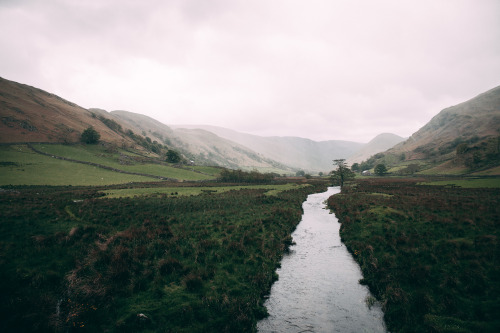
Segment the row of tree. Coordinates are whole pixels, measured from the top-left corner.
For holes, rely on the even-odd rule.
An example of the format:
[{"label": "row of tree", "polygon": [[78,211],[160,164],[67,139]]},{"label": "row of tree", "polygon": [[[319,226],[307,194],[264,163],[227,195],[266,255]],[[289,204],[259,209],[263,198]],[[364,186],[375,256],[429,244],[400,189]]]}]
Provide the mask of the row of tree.
[{"label": "row of tree", "polygon": [[223,169],[220,174],[218,180],[222,182],[249,183],[266,183],[272,181],[276,177],[280,175],[271,173],[261,173],[255,170],[248,172],[240,170],[235,170]]},{"label": "row of tree", "polygon": [[[152,142],[149,137],[143,138],[136,135],[129,129],[126,133],[127,135],[136,141],[140,141],[141,145],[145,146],[155,153],[160,154],[162,149],[165,148],[160,144],[155,141]],[[88,144],[97,144],[99,141],[101,136],[99,132],[95,130],[93,126],[90,126],[82,132],[81,137],[81,142]],[[165,155],[165,160],[170,163],[179,163],[183,160],[181,154],[174,150],[168,149]]]}]

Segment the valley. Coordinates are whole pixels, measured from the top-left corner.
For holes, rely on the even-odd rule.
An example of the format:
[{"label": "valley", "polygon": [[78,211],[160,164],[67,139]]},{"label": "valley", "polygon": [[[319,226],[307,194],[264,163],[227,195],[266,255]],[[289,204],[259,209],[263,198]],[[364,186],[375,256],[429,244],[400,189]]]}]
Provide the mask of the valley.
[{"label": "valley", "polygon": [[[84,108],[45,91],[0,78],[0,286],[3,297],[0,331],[75,332],[256,332],[258,321],[268,315],[263,303],[277,277],[276,269],[294,241],[291,235],[302,217],[302,204],[310,194],[322,192],[333,183],[329,176],[333,160],[346,160],[353,173],[340,193],[328,198],[329,206],[340,220],[342,241],[364,273],[360,283],[367,285],[383,309],[387,328],[392,332],[496,332],[499,328],[498,238],[500,171],[500,90],[496,88],[459,105],[444,110],[408,139],[385,132],[367,143],[332,140],[319,142],[299,137],[262,137],[208,125],[166,125],[139,113]],[[83,143],[82,132],[92,129],[99,139]]]}]

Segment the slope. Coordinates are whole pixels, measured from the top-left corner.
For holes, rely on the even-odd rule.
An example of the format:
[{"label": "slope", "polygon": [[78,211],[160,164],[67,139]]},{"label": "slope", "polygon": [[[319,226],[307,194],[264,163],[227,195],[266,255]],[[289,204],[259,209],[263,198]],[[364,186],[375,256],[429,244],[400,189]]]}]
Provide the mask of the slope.
[{"label": "slope", "polygon": [[404,141],[404,138],[394,134],[390,133],[383,133],[378,135],[356,152],[347,159],[347,164],[359,163],[362,161],[367,159],[371,156],[376,154],[387,150]]},{"label": "slope", "polygon": [[284,172],[291,171],[292,168],[269,158],[265,157],[244,145],[232,141],[219,136],[209,131],[201,129],[174,129],[154,119],[144,115],[126,111],[113,111],[109,113],[113,118],[125,124],[134,131],[143,135],[149,137],[153,140],[157,140],[180,152],[196,164],[205,165],[216,165],[230,168],[257,169],[275,172]]},{"label": "slope", "polygon": [[225,128],[215,126],[203,125],[169,125],[173,128],[202,129],[212,132],[219,136],[238,143],[260,153],[267,158],[278,161],[278,162],[308,171],[316,172],[320,171],[327,172],[332,169],[332,160],[339,158],[347,158],[364,144],[355,142],[336,140],[323,141],[319,142],[308,139],[297,137],[265,137],[239,132]]},{"label": "slope", "polygon": [[57,96],[37,88],[0,78],[0,142],[6,143],[17,142],[52,142],[73,143],[79,141],[81,132],[91,125],[101,134],[101,140],[118,144],[131,143],[130,139],[110,129],[89,111],[75,104]]},{"label": "slope", "polygon": [[470,174],[476,172],[491,175],[498,174],[497,168],[500,164],[500,87],[496,87],[467,101],[443,110],[435,116],[424,126],[405,141],[382,153],[373,156],[360,164],[364,171],[379,163],[392,167],[392,172],[407,174],[418,172],[422,174]]},{"label": "slope", "polygon": [[443,110],[433,118],[424,126],[415,133],[407,140],[388,151],[395,154],[402,153],[407,153],[407,159],[420,159],[451,152],[455,149],[457,145],[464,142],[475,143],[500,135],[500,86],[499,86],[458,105],[447,108]]}]

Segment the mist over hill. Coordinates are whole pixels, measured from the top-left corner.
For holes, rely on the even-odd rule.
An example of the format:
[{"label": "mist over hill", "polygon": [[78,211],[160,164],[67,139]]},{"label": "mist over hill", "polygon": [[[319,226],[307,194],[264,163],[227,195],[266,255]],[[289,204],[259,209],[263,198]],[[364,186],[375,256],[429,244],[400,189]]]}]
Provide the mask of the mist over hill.
[{"label": "mist over hill", "polygon": [[369,158],[370,157],[375,154],[386,150],[393,147],[399,143],[403,142],[406,139],[395,134],[387,133],[382,133],[377,136],[370,141],[353,154],[348,157],[347,162],[349,164],[358,163]]},{"label": "mist over hill", "polygon": [[446,174],[450,173],[459,174],[478,172],[485,175],[499,174],[498,166],[500,165],[500,87],[496,87],[469,100],[441,111],[425,125],[407,139],[384,152],[376,155],[361,163],[362,169],[369,169],[378,164],[384,164],[395,168],[412,165],[410,169],[412,173],[418,171],[428,174]]},{"label": "mist over hill", "polygon": [[488,138],[500,135],[500,87],[496,87],[469,100],[454,106],[449,107],[441,111],[435,116],[424,126],[416,132],[409,138],[389,151],[392,153],[407,153],[407,159],[417,159],[450,152],[460,143],[465,142],[476,142],[483,141]]},{"label": "mist over hill", "polygon": [[321,172],[328,172],[333,168],[332,163],[333,159],[347,158],[364,146],[362,143],[338,140],[320,141],[321,142],[299,137],[279,137],[277,136],[265,137],[244,133],[221,127],[206,125],[169,125],[173,128],[203,129],[216,134],[219,136],[238,143],[262,154],[267,157],[287,165],[292,165],[301,169],[309,171]]},{"label": "mist over hill", "polygon": [[[281,137],[275,136],[265,137],[243,133],[222,127],[202,125],[174,125],[169,126],[143,114],[120,110],[110,112],[97,108],[86,109],[55,95],[37,88],[0,78],[0,142],[36,142],[75,143],[79,142],[81,133],[91,125],[99,132],[102,141],[122,147],[142,150],[154,154],[163,154],[167,148],[180,152],[189,162],[201,165],[208,165],[283,173],[294,173],[300,169],[309,173],[328,172],[333,168],[332,160],[342,158],[352,162],[385,150],[402,140],[394,134],[381,134],[366,144],[340,140],[316,141],[299,137]],[[463,119],[472,119],[477,116],[463,115]],[[496,105],[496,100],[492,100],[490,105]],[[418,132],[412,138],[420,138]],[[486,133],[494,133],[491,128]]]}]

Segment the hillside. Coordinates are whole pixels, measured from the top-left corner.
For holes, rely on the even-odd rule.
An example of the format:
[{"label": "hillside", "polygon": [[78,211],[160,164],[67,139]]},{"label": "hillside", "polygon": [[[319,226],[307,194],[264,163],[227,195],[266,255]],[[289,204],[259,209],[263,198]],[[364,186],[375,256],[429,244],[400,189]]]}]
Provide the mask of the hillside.
[{"label": "hillside", "polygon": [[215,126],[203,125],[170,125],[171,128],[202,129],[216,134],[219,136],[238,143],[255,151],[270,159],[308,171],[320,172],[328,172],[333,168],[332,163],[332,159],[343,158],[347,158],[363,146],[363,144],[355,142],[336,140],[323,141],[319,142],[308,139],[297,137],[265,137],[239,132],[225,128]]},{"label": "hillside", "polygon": [[369,142],[362,147],[347,159],[347,164],[351,165],[351,164],[360,162],[367,159],[371,156],[377,153],[382,152],[393,147],[398,144],[404,141],[404,138],[394,134],[388,133],[382,133],[374,138]]},{"label": "hillside", "polygon": [[94,127],[101,136],[101,141],[114,144],[114,146],[132,148],[148,151],[153,154],[164,154],[166,149],[178,150],[187,158],[201,165],[214,165],[232,168],[240,168],[249,169],[258,168],[262,170],[278,172],[292,172],[292,168],[272,160],[264,158],[250,149],[241,145],[219,137],[209,132],[174,130],[163,124],[145,115],[124,111],[108,112],[99,108],[85,109],[58,96],[37,88],[0,78],[0,143],[31,143],[35,142],[56,143],[79,143],[81,133],[90,126]]},{"label": "hillside", "polygon": [[408,153],[407,159],[413,159],[424,158],[440,152],[448,152],[454,149],[459,142],[476,142],[483,141],[488,138],[500,135],[500,87],[496,87],[465,102],[445,109],[435,116],[424,126],[415,133],[407,140],[388,152],[393,153]]},{"label": "hillside", "polygon": [[390,167],[400,168],[408,164],[419,165],[412,170],[420,169],[423,173],[434,174],[459,174],[483,171],[500,165],[500,87],[496,87],[467,101],[443,110],[435,116],[424,126],[405,141],[388,150],[382,154],[378,154],[361,164],[363,169],[368,169],[379,163],[383,163]]},{"label": "hillside", "polygon": [[256,168],[263,170],[278,172],[292,171],[292,167],[265,157],[253,150],[245,146],[219,136],[209,131],[201,129],[174,129],[154,119],[144,115],[126,111],[113,111],[109,113],[115,120],[124,124],[135,132],[159,141],[180,152],[196,164],[215,165],[231,168],[251,169]]},{"label": "hillside", "polygon": [[91,125],[101,134],[102,141],[118,144],[132,144],[132,140],[123,135],[112,130],[97,118],[92,116],[92,112],[62,98],[37,88],[0,78],[0,142],[6,143],[15,142],[56,142],[67,143],[78,142],[82,131]]}]

